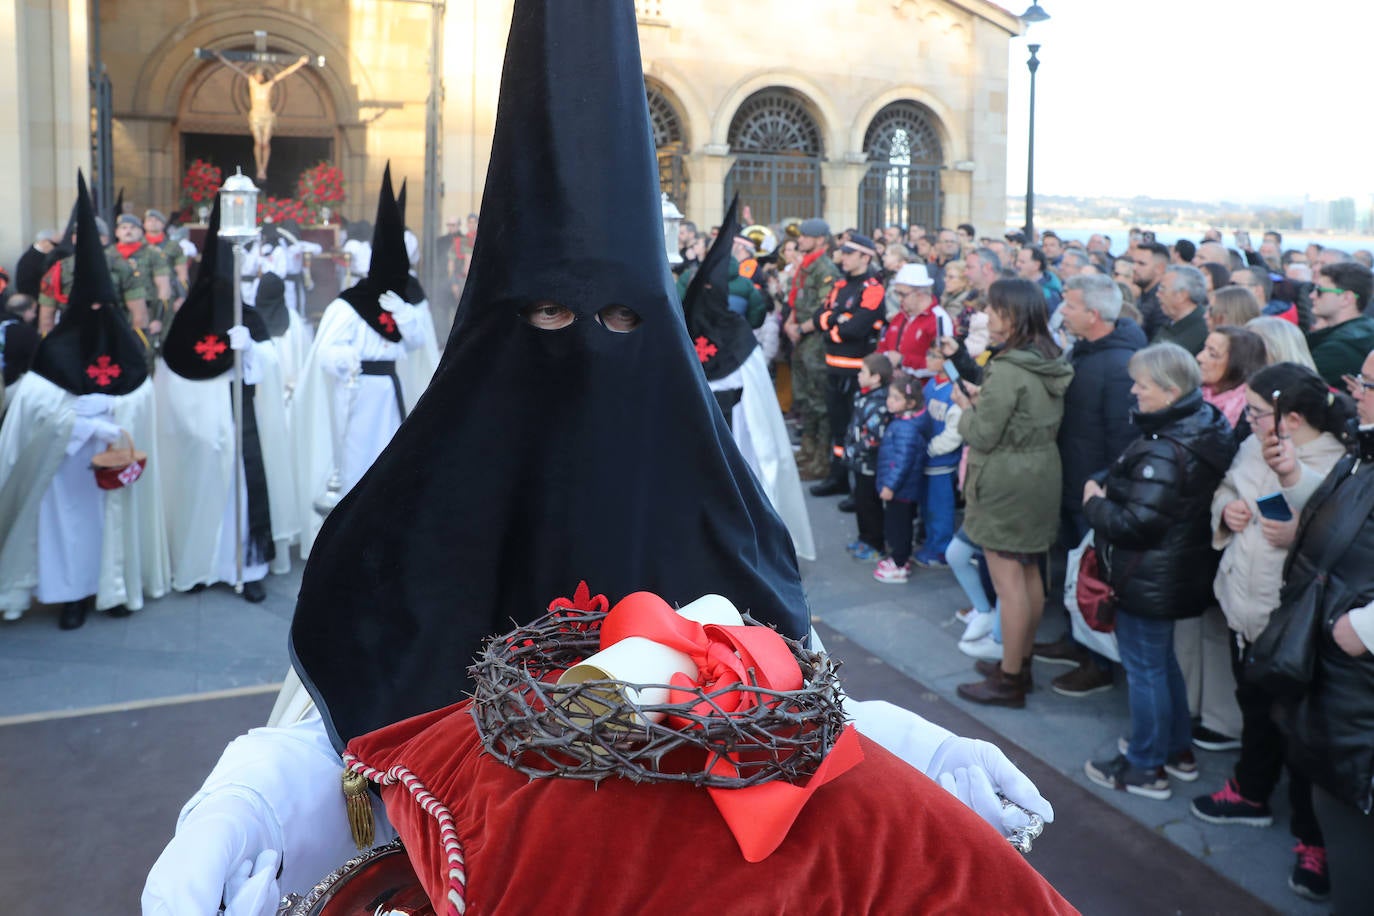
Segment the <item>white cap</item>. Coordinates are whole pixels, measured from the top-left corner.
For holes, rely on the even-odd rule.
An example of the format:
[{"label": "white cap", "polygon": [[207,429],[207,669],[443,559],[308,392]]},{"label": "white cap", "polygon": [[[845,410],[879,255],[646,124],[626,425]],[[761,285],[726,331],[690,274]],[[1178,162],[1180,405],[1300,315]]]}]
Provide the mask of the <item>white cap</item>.
[{"label": "white cap", "polygon": [[929,275],[925,265],[917,263],[907,263],[901,267],[891,282],[892,285],[905,285],[915,287],[933,287],[934,281]]}]

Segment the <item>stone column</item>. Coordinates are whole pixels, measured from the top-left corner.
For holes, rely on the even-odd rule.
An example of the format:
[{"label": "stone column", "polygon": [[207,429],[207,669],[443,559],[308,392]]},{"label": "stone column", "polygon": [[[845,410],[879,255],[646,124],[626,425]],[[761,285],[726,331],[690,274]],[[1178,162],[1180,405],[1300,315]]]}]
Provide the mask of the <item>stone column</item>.
[{"label": "stone column", "polygon": [[86,0],[0,0],[0,173],[11,177],[0,188],[0,210],[11,217],[0,222],[0,264],[12,269],[12,260],[26,249],[38,228],[63,229],[74,199],[76,170],[80,166],[90,177],[88,65]]},{"label": "stone column", "polygon": [[727,203],[724,199],[725,178],[736,161],[727,144],[707,144],[684,157],[690,180],[685,216],[696,223],[700,231],[705,232],[722,220]]},{"label": "stone column", "polygon": [[825,190],[825,217],[836,234],[849,227],[855,227],[865,234],[873,228],[858,226],[859,187],[868,169],[867,155],[862,152],[847,152],[837,159],[821,163],[822,179]]}]

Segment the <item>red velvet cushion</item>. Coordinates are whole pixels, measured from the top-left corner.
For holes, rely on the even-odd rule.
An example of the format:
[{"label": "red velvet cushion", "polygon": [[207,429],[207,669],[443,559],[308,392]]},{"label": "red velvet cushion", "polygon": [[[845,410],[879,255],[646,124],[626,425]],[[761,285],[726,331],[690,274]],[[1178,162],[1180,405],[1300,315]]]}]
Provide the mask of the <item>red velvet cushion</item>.
[{"label": "red velvet cushion", "polygon": [[[637,784],[620,779],[592,782],[554,778],[532,780],[484,753],[466,702],[382,729],[351,741],[349,752],[376,771],[403,765],[451,812],[464,855],[467,913],[707,913],[711,914],[856,913],[1076,913],[995,830],[933,782],[861,735],[864,762],[820,789],[803,810],[782,845],[764,863],[748,864],[705,790],[681,784]],[[435,817],[423,809],[412,789],[400,783],[382,788],[387,809],[438,912],[454,912],[446,902],[449,874]]]}]

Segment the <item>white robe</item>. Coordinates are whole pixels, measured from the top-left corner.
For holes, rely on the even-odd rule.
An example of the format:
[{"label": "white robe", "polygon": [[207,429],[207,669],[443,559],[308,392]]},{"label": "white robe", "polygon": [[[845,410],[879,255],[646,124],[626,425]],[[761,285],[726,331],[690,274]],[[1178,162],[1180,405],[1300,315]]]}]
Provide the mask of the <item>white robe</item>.
[{"label": "white robe", "polygon": [[294,312],[288,309],[289,322],[287,330],[281,336],[272,338],[272,343],[276,350],[276,357],[281,373],[283,389],[282,393],[288,406],[288,422],[289,420],[289,407],[295,387],[298,383],[301,369],[304,365],[311,346],[312,334],[310,325]]},{"label": "white robe", "polygon": [[302,558],[307,557],[322,519],[314,509],[314,502],[324,494],[336,460],[331,417],[336,418],[337,434],[342,442],[340,474],[343,494],[352,488],[384,448],[401,423],[392,381],[388,376],[361,375],[351,379],[345,367],[350,354],[362,361],[397,361],[406,413],[412,410],[420,392],[407,390],[399,364],[423,344],[419,311],[411,307],[395,318],[403,340],[394,344],[369,327],[347,301],[336,299],[325,310],[293,396],[291,433],[301,527],[300,550]]},{"label": "white robe", "polygon": [[305,290],[298,286],[295,277],[304,274],[305,269],[304,258],[305,254],[318,255],[323,252],[322,246],[317,243],[301,240],[290,242],[283,240],[282,246],[286,252],[285,296],[286,303],[289,309],[296,314],[303,317],[305,313],[306,303],[303,299]]},{"label": "white robe", "polygon": [[808,560],[816,560],[815,543],[790,440],[761,347],[756,347],[742,366],[725,378],[708,383],[714,392],[743,388],[742,397],[733,409],[731,423],[733,435],[738,447],[791,536],[797,557]]},{"label": "white robe", "polygon": [[[169,463],[163,472],[173,588],[182,592],[198,585],[235,581],[234,431],[230,387],[232,372],[208,381],[187,380],[161,365],[155,375],[158,400],[160,450]],[[298,503],[287,435],[280,369],[272,343],[255,341],[244,355],[244,378],[256,387],[253,403],[266,478],[276,556],[270,571],[281,574],[290,571],[290,543],[300,532]],[[268,573],[268,564],[245,566],[244,581],[258,581]],[[237,497],[246,521],[246,487],[241,476]]]},{"label": "white robe", "polygon": [[[67,592],[48,589],[57,568],[49,563],[54,551],[67,551],[72,559],[94,542],[99,544],[98,571],[94,578],[97,610],[105,610],[122,604],[132,611],[142,609],[145,597],[158,598],[169,591],[170,573],[157,444],[157,423],[151,379],[130,394],[111,398],[111,421],[129,432],[137,448],[148,453],[148,465],[142,477],[130,486],[110,491],[97,490],[100,507],[93,510],[91,498],[75,498],[92,472],[87,465],[96,448],[85,439],[77,455],[66,455],[77,420],[77,397],[31,371],[18,382],[10,413],[0,430],[0,610],[6,618],[18,618],[29,606],[36,591],[49,600]],[[67,502],[62,510],[81,513],[86,525],[99,524],[99,537],[89,539],[61,518],[60,528],[42,521],[44,505],[54,484],[58,489],[52,499]],[[62,589],[71,590],[88,585],[92,574],[85,564],[68,564]],[[83,545],[66,543],[80,534]]]},{"label": "white robe", "polygon": [[427,388],[437,368],[440,354],[434,322],[428,299],[416,304],[418,329],[422,340],[417,348],[407,353],[406,359],[397,364],[398,375],[407,398],[408,410],[413,408],[413,404]]}]

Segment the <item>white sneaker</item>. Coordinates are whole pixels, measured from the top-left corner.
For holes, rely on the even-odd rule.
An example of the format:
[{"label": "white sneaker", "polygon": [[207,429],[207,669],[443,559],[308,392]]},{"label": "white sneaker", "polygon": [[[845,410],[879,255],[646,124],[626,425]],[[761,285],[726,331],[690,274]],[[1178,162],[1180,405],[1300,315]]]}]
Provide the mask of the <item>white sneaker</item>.
[{"label": "white sneaker", "polygon": [[996,623],[996,616],[993,612],[981,613],[975,612],[967,623],[966,628],[960,639],[961,642],[969,642],[978,640],[992,633]]},{"label": "white sneaker", "polygon": [[961,641],[958,645],[959,651],[968,656],[978,659],[1000,660],[1003,656],[1003,648],[1001,644],[995,641],[990,633],[976,640],[968,641]]}]

